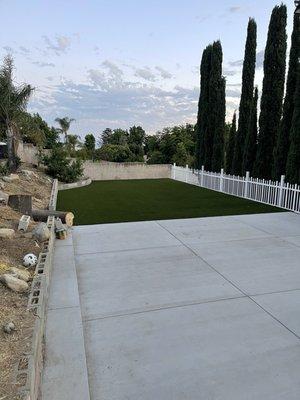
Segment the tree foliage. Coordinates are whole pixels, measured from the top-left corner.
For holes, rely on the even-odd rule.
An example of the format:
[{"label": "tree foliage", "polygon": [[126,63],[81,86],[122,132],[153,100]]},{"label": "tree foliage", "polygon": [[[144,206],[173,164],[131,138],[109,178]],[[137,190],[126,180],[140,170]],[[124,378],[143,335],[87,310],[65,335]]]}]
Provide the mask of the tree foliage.
[{"label": "tree foliage", "polygon": [[55,146],[51,151],[50,155],[45,156],[41,159],[46,167],[46,172],[51,176],[63,182],[69,183],[77,181],[83,174],[83,169],[81,160],[78,159],[72,162],[68,157],[67,151],[61,146]]},{"label": "tree foliage", "polygon": [[62,117],[64,118],[56,118],[55,121],[59,124],[60,128],[58,128],[59,132],[63,134],[64,136],[65,143],[67,143],[67,138],[69,129],[72,122],[76,120],[75,119],[67,117]]},{"label": "tree foliage", "polygon": [[228,174],[232,174],[233,172],[232,168],[234,152],[235,143],[236,139],[237,125],[237,121],[236,112],[234,112],[232,123],[230,127],[229,136],[227,143],[226,150],[226,171]]},{"label": "tree foliage", "polygon": [[200,169],[205,162],[207,143],[208,139],[209,127],[209,84],[211,71],[211,67],[212,45],[208,45],[203,52],[200,69],[200,93],[198,105],[198,112],[196,128],[196,139],[195,162],[196,168]]},{"label": "tree foliage", "polygon": [[283,113],[276,146],[274,152],[274,156],[273,179],[280,179],[280,176],[285,174],[288,154],[290,143],[290,135],[292,123],[295,104],[295,95],[297,80],[297,68],[300,56],[300,20],[299,15],[294,14],[294,23],[291,41],[291,45],[289,63],[289,67],[287,79],[286,92],[283,108]]},{"label": "tree foliage", "polygon": [[250,109],[249,118],[249,123],[245,142],[243,160],[243,171],[248,171],[252,174],[253,169],[256,157],[257,147],[258,130],[257,123],[257,115],[258,93],[258,88],[256,87],[254,91],[254,95]]},{"label": "tree foliage", "polygon": [[13,80],[13,59],[8,55],[4,60],[2,67],[0,69],[0,121],[5,130],[6,134],[8,155],[8,167],[11,172],[17,168],[17,156],[16,154],[19,129],[17,122],[20,114],[26,110],[28,101],[33,89],[30,85],[16,85]]},{"label": "tree foliage", "polygon": [[291,131],[291,142],[288,155],[286,171],[286,176],[289,183],[295,183],[300,184],[300,65],[298,65],[297,74],[297,82],[295,94],[295,104],[292,122]]},{"label": "tree foliage", "polygon": [[255,20],[251,18],[248,23],[247,36],[245,48],[245,52],[243,65],[242,82],[242,88],[239,112],[239,119],[238,130],[236,135],[236,139],[233,159],[232,172],[237,175],[241,175],[246,172],[243,168],[243,161],[245,148],[245,144],[248,128],[249,126],[250,114],[249,110],[251,110],[253,99],[254,82],[256,58],[257,36],[257,26]]},{"label": "tree foliage", "polygon": [[201,74],[201,89],[198,106],[197,130],[196,151],[196,165],[199,169],[203,163],[208,170],[218,170],[222,167],[224,159],[224,144],[225,122],[225,80],[222,74],[222,62],[223,58],[222,47],[220,41],[216,41],[211,45],[207,46],[203,53],[200,70]]},{"label": "tree foliage", "polygon": [[286,32],[287,10],[285,4],[274,8],[271,16],[265,53],[264,68],[264,74],[261,104],[261,111],[259,121],[259,132],[257,152],[254,173],[257,177],[263,177],[267,179],[271,179],[272,175],[273,153],[275,142],[279,129],[282,112],[282,106],[284,89],[286,58]]}]

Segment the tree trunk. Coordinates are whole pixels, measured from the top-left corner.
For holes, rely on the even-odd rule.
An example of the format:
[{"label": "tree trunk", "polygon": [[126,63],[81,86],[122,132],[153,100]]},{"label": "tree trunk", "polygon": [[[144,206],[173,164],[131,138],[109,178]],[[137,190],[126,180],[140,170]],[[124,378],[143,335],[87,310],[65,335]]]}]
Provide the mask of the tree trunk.
[{"label": "tree trunk", "polygon": [[11,208],[23,214],[27,215],[31,215],[32,211],[32,196],[30,195],[9,195],[8,204]]},{"label": "tree trunk", "polygon": [[71,212],[58,211],[50,210],[39,210],[33,209],[32,212],[32,216],[35,221],[39,221],[46,222],[48,217],[50,216],[54,216],[60,218],[64,224],[65,224],[69,227],[74,225],[73,224],[74,214]]},{"label": "tree trunk", "polygon": [[16,169],[15,151],[14,142],[14,134],[13,129],[10,125],[7,129],[6,133],[7,135],[7,143],[8,163],[8,167],[10,172],[14,172]]}]

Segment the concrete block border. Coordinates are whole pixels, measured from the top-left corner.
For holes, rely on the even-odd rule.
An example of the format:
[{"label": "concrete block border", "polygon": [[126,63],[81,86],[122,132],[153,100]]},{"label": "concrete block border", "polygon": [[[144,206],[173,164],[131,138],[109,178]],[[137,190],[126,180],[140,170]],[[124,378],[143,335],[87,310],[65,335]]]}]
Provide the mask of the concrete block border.
[{"label": "concrete block border", "polygon": [[54,178],[53,183],[50,198],[48,209],[52,211],[55,210],[56,210],[57,197],[58,191],[58,180]]},{"label": "concrete block border", "polygon": [[[27,307],[27,312],[32,312],[35,317],[34,325],[32,335],[31,349],[28,353],[24,354],[17,364],[15,374],[15,384],[17,385],[19,394],[18,400],[38,400],[40,393],[40,387],[43,364],[43,352],[46,316],[46,308],[48,299],[54,249],[55,234],[54,230],[55,224],[55,218],[51,215],[47,221],[47,225],[50,231],[50,238],[43,243],[43,247],[38,259],[33,279]],[[54,179],[49,205],[49,210],[55,210],[58,188],[58,182]]]},{"label": "concrete block border", "polygon": [[86,186],[91,184],[92,180],[90,178],[86,178],[82,180],[77,182],[65,184],[60,183],[58,186],[58,190],[67,190],[82,187]]}]

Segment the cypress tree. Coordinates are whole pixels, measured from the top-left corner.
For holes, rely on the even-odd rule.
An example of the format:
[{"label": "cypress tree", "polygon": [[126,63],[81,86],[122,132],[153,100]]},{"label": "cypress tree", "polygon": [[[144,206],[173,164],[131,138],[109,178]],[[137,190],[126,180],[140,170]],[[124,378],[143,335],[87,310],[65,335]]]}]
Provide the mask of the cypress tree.
[{"label": "cypress tree", "polygon": [[230,129],[229,135],[226,152],[226,171],[228,174],[232,174],[232,167],[234,152],[235,143],[236,131],[236,120],[237,122],[236,112],[234,112],[232,123]]},{"label": "cypress tree", "polygon": [[286,55],[286,30],[287,10],[285,4],[274,8],[271,16],[265,53],[263,88],[261,102],[261,112],[259,122],[260,131],[259,132],[256,160],[254,170],[254,174],[259,177],[270,179],[272,175],[273,154],[275,142],[279,129],[282,111],[282,106],[284,90]]},{"label": "cypress tree", "polygon": [[287,160],[286,173],[287,181],[290,183],[296,183],[300,184],[300,66],[298,66],[297,71],[297,83],[296,87],[295,96],[294,110],[291,129],[291,142]]},{"label": "cypress tree", "polygon": [[212,172],[213,171],[219,172],[224,165],[224,147],[225,125],[226,103],[225,88],[226,90],[226,82],[225,78],[221,76],[221,78],[218,83],[218,94],[216,107],[219,113],[216,116],[216,122],[213,141],[212,168]]},{"label": "cypress tree", "polygon": [[256,156],[257,146],[257,138],[258,134],[257,121],[257,115],[258,93],[258,88],[256,87],[254,91],[254,94],[251,107],[249,122],[245,143],[243,159],[243,168],[244,174],[247,170],[252,174],[254,164]]},{"label": "cypress tree", "polygon": [[291,40],[291,44],[289,64],[289,69],[287,79],[286,92],[283,109],[283,114],[276,147],[274,153],[274,159],[273,178],[279,180],[281,175],[285,174],[287,158],[290,145],[290,134],[294,109],[295,93],[297,78],[297,70],[298,60],[300,56],[300,20],[299,16],[295,14],[294,17],[294,25]]},{"label": "cypress tree", "polygon": [[201,76],[200,83],[200,94],[198,106],[198,113],[196,129],[196,149],[195,153],[196,159],[196,168],[200,169],[203,164],[204,164],[206,143],[208,129],[209,111],[208,113],[209,97],[209,84],[211,65],[211,61],[212,45],[208,45],[203,52],[201,63],[200,72]]},{"label": "cypress tree", "polygon": [[245,141],[249,124],[250,111],[253,99],[255,68],[256,58],[257,36],[257,26],[255,20],[251,18],[248,23],[247,36],[243,66],[242,81],[242,88],[239,112],[239,124],[236,138],[233,162],[233,172],[237,175],[241,175],[245,172],[243,169],[243,161]]},{"label": "cypress tree", "polygon": [[222,75],[222,66],[223,56],[221,42],[217,41],[212,44],[211,63],[211,71],[209,83],[209,112],[208,131],[206,143],[205,160],[204,166],[209,170],[219,171],[222,165],[223,161],[224,134],[225,128],[225,80]]}]

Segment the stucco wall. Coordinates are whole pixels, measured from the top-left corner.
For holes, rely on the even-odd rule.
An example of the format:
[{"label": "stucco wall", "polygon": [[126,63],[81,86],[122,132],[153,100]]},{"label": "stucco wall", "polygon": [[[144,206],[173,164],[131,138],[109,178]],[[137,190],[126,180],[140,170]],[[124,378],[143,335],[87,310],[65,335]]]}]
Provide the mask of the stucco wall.
[{"label": "stucco wall", "polygon": [[148,179],[171,178],[171,165],[165,165],[159,164],[151,165],[147,165],[143,163],[120,163],[98,162],[94,162],[88,161],[84,163],[84,175],[94,180],[114,180],[137,179]]},{"label": "stucco wall", "polygon": [[[21,140],[18,145],[17,154],[20,158],[22,162],[31,164],[36,165],[38,165],[38,151],[36,147],[33,144],[29,143],[23,143]],[[49,153],[49,150],[45,149],[43,151],[44,155],[45,154]]]}]

